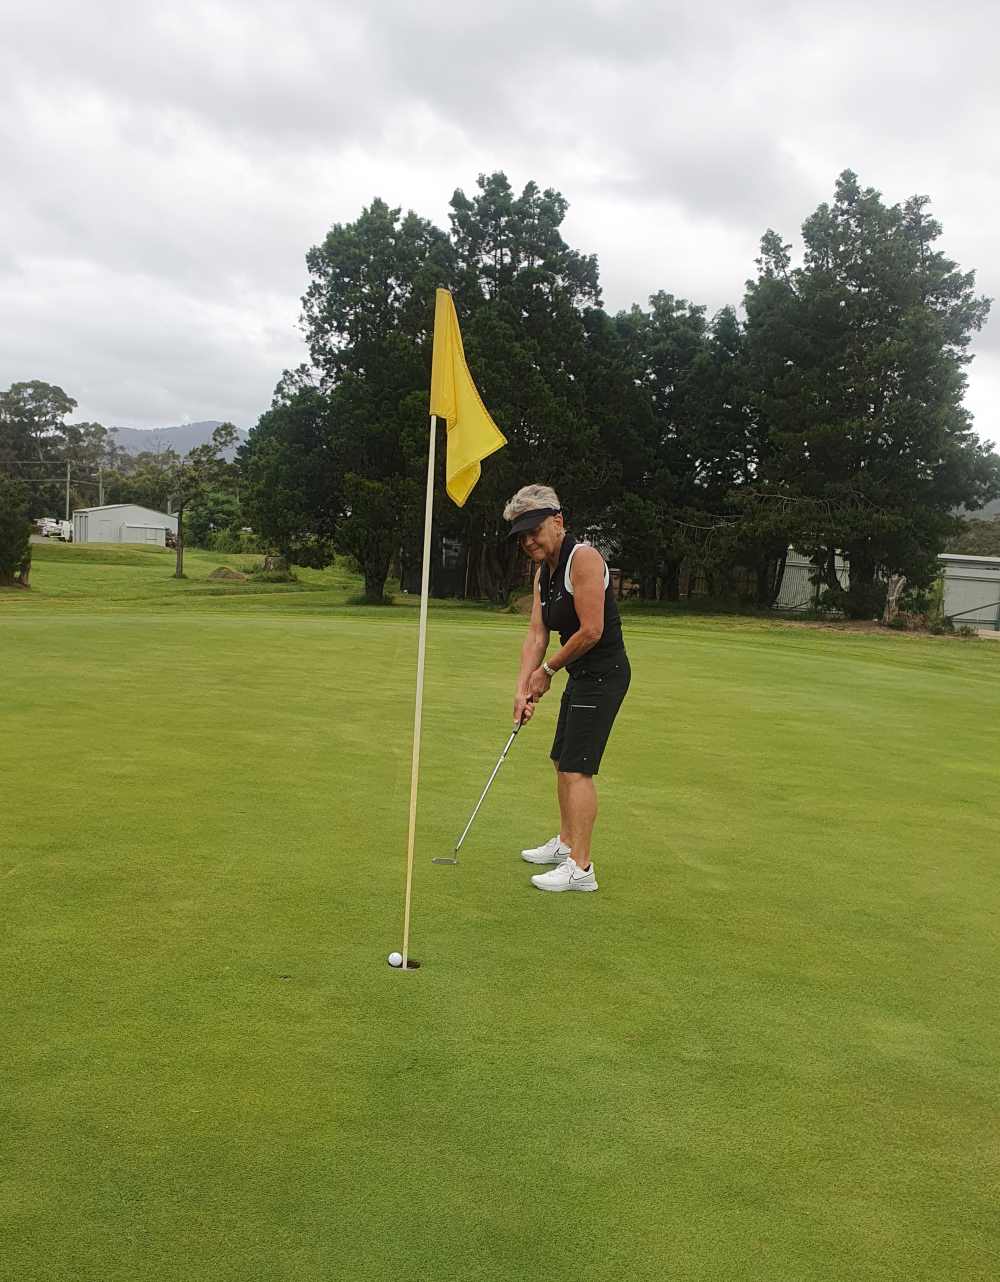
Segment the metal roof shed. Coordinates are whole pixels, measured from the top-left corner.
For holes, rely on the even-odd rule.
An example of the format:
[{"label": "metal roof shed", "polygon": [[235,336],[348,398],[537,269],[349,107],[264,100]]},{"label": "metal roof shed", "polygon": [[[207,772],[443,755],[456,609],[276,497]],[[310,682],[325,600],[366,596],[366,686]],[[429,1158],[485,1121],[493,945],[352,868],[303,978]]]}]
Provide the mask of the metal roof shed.
[{"label": "metal roof shed", "polygon": [[943,573],[943,613],[956,624],[1000,630],[1000,558],[944,553],[939,558]]},{"label": "metal roof shed", "polygon": [[177,534],[177,517],[137,504],[113,504],[100,507],[76,509],[73,514],[73,538],[76,543],[108,542],[123,543],[150,543],[164,546],[167,531]]}]

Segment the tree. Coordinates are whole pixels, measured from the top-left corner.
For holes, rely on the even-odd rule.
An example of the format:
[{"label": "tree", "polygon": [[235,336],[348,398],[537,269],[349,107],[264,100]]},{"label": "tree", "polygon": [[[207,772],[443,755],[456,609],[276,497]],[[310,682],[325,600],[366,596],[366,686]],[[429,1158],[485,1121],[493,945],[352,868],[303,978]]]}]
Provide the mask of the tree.
[{"label": "tree", "polygon": [[177,469],[181,463],[181,458],[174,450],[168,449],[159,453],[145,451],[137,455],[120,459],[115,468],[104,478],[105,501],[109,503],[132,503],[162,511],[166,509]]},{"label": "tree", "polygon": [[[711,392],[708,358],[708,331],[704,308],[660,291],[651,298],[648,315],[633,308],[633,320],[639,337],[643,383],[652,407],[651,466],[642,492],[655,513],[656,537],[664,594],[671,601],[678,598],[680,565],[698,548],[692,534],[704,521],[703,515],[721,502],[726,486],[709,488],[714,455],[709,439]],[[656,595],[655,586],[645,584],[644,595]]]},{"label": "tree", "polygon": [[[458,190],[452,199],[451,238],[425,220],[375,200],[354,223],[337,226],[306,256],[311,278],[302,313],[316,379],[296,375],[280,391],[241,457],[259,528],[291,543],[302,534],[355,556],[363,568],[368,599],[381,599],[392,551],[400,548],[404,566],[420,556],[427,445],[427,407],[435,288],[455,290],[469,363],[486,404],[509,440],[509,447],[493,457],[467,506],[460,511],[444,497],[444,432],[435,482],[434,537],[459,536],[470,546],[471,590],[504,601],[519,571],[520,553],[507,539],[501,516],[504,500],[530,477],[556,482],[578,529],[605,511],[618,483],[618,466],[603,453],[600,426],[588,416],[584,386],[589,372],[584,314],[599,304],[596,260],[573,252],[559,234],[567,206],[561,195],[529,183],[517,197],[503,174],[481,176],[473,199]],[[304,433],[311,440],[305,452],[328,478],[326,493],[339,507],[337,514],[314,494],[295,501],[304,463],[291,444]],[[265,475],[289,497],[284,516],[268,497]]]},{"label": "tree", "polygon": [[28,487],[30,515],[50,514],[61,509],[65,501],[67,471],[70,479],[69,501],[71,509],[96,502],[99,486],[98,471],[124,465],[127,455],[116,443],[113,432],[94,422],[72,424],[63,421],[76,407],[76,401],[60,387],[37,381],[12,384],[8,391],[0,394],[0,467],[21,479]]},{"label": "tree", "polygon": [[[954,508],[979,505],[997,492],[1000,478],[995,457],[975,438],[963,399],[969,342],[988,315],[989,301],[974,294],[974,272],[963,273],[933,245],[942,229],[927,213],[927,198],[915,196],[901,205],[885,206],[877,190],[860,188],[856,175],[846,170],[838,179],[833,205],[822,204],[803,226],[804,265],[792,268],[788,245],[772,230],[762,238],[757,280],[748,283],[745,301],[754,408],[763,430],[755,484],[760,494],[812,501],[800,549],[812,556],[832,602],[860,618],[879,605],[878,577],[899,572],[918,588],[934,577],[936,555],[955,526]],[[851,589],[845,594],[835,576],[835,557],[839,548],[850,561]]]},{"label": "tree", "polygon": [[0,471],[0,585],[7,586],[18,584],[27,586],[31,555],[30,535],[31,525],[28,512],[29,498],[27,487]]},{"label": "tree", "polygon": [[[309,431],[321,430],[327,474],[332,470],[329,492],[340,508],[330,531],[330,503],[299,505],[299,525],[359,559],[365,578],[365,599],[381,601],[393,551],[411,536],[414,487],[426,455],[426,407],[435,288],[448,283],[453,255],[446,235],[426,220],[374,200],[353,224],[333,226],[324,241],[306,254],[311,281],[303,302],[303,321],[318,382],[314,389],[300,388],[302,399],[281,405],[282,417],[264,431],[280,443],[284,429],[294,430],[287,411],[304,411]],[[271,454],[271,466],[287,474],[288,466]],[[422,394],[424,410],[415,414],[416,396]],[[316,396],[327,400],[323,409]]]},{"label": "tree", "polygon": [[186,539],[192,546],[207,548],[211,534],[225,530],[238,531],[241,523],[241,505],[235,493],[219,488],[208,487],[192,504],[186,515]]},{"label": "tree", "polygon": [[175,578],[184,578],[183,562],[184,552],[184,517],[186,509],[213,490],[235,482],[236,466],[226,462],[221,456],[222,452],[234,446],[239,439],[238,431],[232,423],[223,423],[213,431],[211,442],[194,448],[182,460],[170,467],[170,496],[178,521]]},{"label": "tree", "polygon": [[589,412],[586,391],[589,375],[587,315],[601,303],[597,258],[573,251],[560,234],[569,204],[559,192],[529,182],[517,196],[503,172],[480,176],[473,197],[459,189],[452,196],[450,217],[455,254],[454,289],[468,363],[486,405],[508,439],[508,447],[491,457],[465,509],[436,503],[443,531],[461,536],[470,545],[472,590],[499,602],[504,602],[520,570],[519,550],[509,542],[502,518],[503,503],[518,488],[532,480],[554,485],[576,530],[586,529],[604,512],[618,485],[619,468],[603,447],[600,425]]},{"label": "tree", "polygon": [[12,384],[8,391],[0,394],[0,451],[15,459],[45,461],[56,456],[60,447],[65,443],[65,427],[63,420],[76,408],[77,402],[67,395],[60,387],[34,380]]},{"label": "tree", "polygon": [[329,398],[300,371],[285,375],[277,389],[271,407],[250,432],[237,454],[242,479],[241,500],[246,516],[256,532],[291,563],[320,566],[333,560],[338,522],[344,511],[342,466],[339,451],[335,449]]},{"label": "tree", "polygon": [[606,524],[617,533],[618,565],[639,582],[642,596],[678,599],[682,564],[693,574],[703,572],[715,591],[729,578],[731,543],[719,539],[733,517],[731,491],[753,474],[751,425],[743,385],[743,335],[733,310],[726,308],[708,322],[704,308],[661,291],[650,298],[649,312],[636,307],[610,320],[598,321],[596,312],[588,326],[591,375],[586,384],[588,412],[602,424],[601,444],[609,477],[618,468],[621,489],[609,505]]},{"label": "tree", "polygon": [[117,444],[115,429],[108,429],[96,421],[76,424],[64,424],[62,428],[63,443],[60,454],[63,461],[71,463],[73,470],[92,475],[102,468],[110,470],[127,464],[129,457],[126,451]]},{"label": "tree", "polygon": [[990,557],[1000,557],[1000,515],[989,519],[962,519],[960,530],[948,539],[947,550],[954,553]]},{"label": "tree", "polygon": [[62,420],[76,408],[76,402],[59,387],[35,380],[28,382],[13,383],[7,391],[0,393],[0,468],[21,479],[27,488],[29,516],[42,515],[59,509],[64,502],[65,482],[52,480],[65,471],[66,427]]}]

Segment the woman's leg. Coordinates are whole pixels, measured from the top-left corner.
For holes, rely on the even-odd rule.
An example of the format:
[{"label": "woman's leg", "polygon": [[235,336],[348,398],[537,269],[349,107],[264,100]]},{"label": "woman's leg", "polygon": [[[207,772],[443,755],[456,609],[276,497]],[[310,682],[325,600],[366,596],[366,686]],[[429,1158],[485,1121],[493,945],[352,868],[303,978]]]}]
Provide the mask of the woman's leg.
[{"label": "woman's leg", "polygon": [[561,832],[562,840],[571,847],[571,856],[578,867],[584,870],[590,866],[592,833],[597,814],[597,798],[595,781],[592,775],[572,772],[558,772],[558,782],[562,828]]},{"label": "woman's leg", "polygon": [[557,791],[560,819],[559,835],[562,842],[568,845],[568,839],[567,835],[569,822],[569,817],[563,785],[563,777],[559,770],[558,761],[552,760],[556,775]]}]

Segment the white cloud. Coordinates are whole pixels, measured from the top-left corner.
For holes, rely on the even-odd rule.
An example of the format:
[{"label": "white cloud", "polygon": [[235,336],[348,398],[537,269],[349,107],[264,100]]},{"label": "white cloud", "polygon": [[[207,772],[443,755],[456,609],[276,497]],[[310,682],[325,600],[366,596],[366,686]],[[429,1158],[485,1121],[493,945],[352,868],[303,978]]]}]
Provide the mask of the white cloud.
[{"label": "white cloud", "polygon": [[[981,291],[1000,295],[1000,231],[993,216],[1000,194],[995,142],[1000,125],[991,4],[969,2],[950,15],[932,2],[822,5],[818,0],[754,0],[740,8],[621,0],[510,0],[503,5],[389,1],[365,9],[332,0],[131,3],[37,0],[17,6],[0,53],[0,156],[6,187],[0,217],[0,382],[38,376],[61,384],[80,400],[80,415],[135,426],[229,417],[248,427],[266,406],[281,371],[305,356],[296,324],[306,280],[304,255],[334,221],[350,221],[375,194],[447,225],[447,202],[455,186],[472,189],[477,173],[503,167],[517,186],[531,178],[564,191],[572,204],[566,234],[575,248],[598,253],[607,304],[621,308],[661,288],[715,308],[740,301],[762,231],[771,225],[796,242],[800,224],[849,166],[893,201],[925,191],[945,229],[943,247],[966,268],[977,267]],[[968,398],[984,434],[1000,437],[1000,323],[978,338]]]}]

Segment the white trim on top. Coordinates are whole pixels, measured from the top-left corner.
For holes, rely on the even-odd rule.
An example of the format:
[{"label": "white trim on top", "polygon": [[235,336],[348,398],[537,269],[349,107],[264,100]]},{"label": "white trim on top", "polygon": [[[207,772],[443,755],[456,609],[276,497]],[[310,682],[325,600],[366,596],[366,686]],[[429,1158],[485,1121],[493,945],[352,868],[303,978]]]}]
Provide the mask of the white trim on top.
[{"label": "white trim on top", "polygon": [[[579,547],[592,545],[579,542],[571,549],[567,559],[564,578],[567,592],[573,597],[575,594],[571,581],[570,572],[573,558]],[[604,565],[604,586],[606,590],[610,581],[610,576],[607,564],[602,557],[602,562]]]}]

